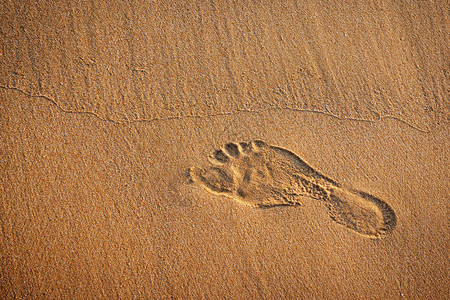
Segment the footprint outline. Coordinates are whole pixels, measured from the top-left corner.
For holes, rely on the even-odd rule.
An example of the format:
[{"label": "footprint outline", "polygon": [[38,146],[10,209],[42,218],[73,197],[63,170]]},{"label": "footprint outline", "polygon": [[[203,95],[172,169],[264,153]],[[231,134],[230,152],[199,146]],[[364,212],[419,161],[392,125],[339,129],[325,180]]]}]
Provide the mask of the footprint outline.
[{"label": "footprint outline", "polygon": [[227,143],[207,157],[212,166],[208,168],[192,167],[188,171],[189,180],[200,185],[209,192],[214,194],[228,197],[238,202],[252,207],[267,208],[278,206],[296,206],[302,204],[301,199],[307,197],[324,202],[330,217],[333,221],[357,233],[370,238],[381,238],[386,236],[394,230],[397,224],[397,219],[394,210],[384,201],[368,193],[343,186],[334,180],[320,173],[291,151],[280,147],[270,145],[260,140],[254,140],[249,142]]}]

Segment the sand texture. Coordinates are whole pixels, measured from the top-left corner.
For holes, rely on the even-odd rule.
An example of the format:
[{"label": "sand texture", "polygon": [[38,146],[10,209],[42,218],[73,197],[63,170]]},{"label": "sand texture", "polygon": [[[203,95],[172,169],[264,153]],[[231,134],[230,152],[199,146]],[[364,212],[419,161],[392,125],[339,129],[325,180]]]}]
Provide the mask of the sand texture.
[{"label": "sand texture", "polygon": [[2,1],[0,11],[0,299],[388,299],[444,299],[449,297],[449,178],[450,62],[448,1],[148,1]]}]

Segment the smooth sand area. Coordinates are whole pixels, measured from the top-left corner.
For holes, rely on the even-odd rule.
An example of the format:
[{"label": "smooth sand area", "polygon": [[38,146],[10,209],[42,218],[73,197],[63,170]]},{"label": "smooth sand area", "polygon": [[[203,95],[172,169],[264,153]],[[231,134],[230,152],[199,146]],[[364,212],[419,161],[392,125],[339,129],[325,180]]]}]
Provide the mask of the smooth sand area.
[{"label": "smooth sand area", "polygon": [[[71,1],[49,4],[15,1],[2,3],[0,16],[0,298],[217,299],[443,299],[448,296],[449,276],[449,73],[448,18],[445,1],[364,1],[358,5],[351,1],[260,1],[256,3],[217,1],[134,2],[126,4]],[[246,156],[245,144],[252,141],[267,150],[261,157]],[[380,203],[369,199],[378,199],[393,209],[395,225]],[[291,153],[309,165],[317,174],[293,158]],[[219,168],[210,171],[212,162]]]}]

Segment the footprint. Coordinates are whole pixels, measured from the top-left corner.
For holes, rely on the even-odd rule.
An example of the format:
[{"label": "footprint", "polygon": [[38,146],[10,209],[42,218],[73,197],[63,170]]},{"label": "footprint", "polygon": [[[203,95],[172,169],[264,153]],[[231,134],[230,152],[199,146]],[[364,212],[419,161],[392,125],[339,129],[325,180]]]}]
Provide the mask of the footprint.
[{"label": "footprint", "polygon": [[265,208],[277,206],[291,206],[300,205],[301,196],[323,201],[333,221],[367,237],[376,238],[382,237],[392,232],[396,225],[396,215],[390,206],[381,200],[361,191],[346,188],[315,170],[293,153],[285,149],[269,145],[262,141],[257,140],[249,143],[228,143],[219,150],[214,151],[209,157],[212,166],[207,168],[190,168],[189,173],[190,179],[212,193],[229,197],[243,204],[255,207]]}]

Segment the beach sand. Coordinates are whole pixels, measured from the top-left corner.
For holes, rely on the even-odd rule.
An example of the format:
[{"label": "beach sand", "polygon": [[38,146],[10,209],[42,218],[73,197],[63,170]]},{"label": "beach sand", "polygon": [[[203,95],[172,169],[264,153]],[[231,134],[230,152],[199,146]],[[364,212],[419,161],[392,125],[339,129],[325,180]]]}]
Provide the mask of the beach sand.
[{"label": "beach sand", "polygon": [[[100,3],[76,1],[56,3],[16,1],[2,3],[0,23],[0,130],[1,134],[0,219],[0,298],[10,298],[293,299],[442,299],[448,297],[449,275],[449,123],[449,69],[448,18],[445,1],[411,1],[407,3],[375,0],[357,4],[352,1],[269,1],[232,3],[224,1],[107,2]],[[238,178],[233,178],[231,192],[215,192],[188,174],[194,169],[209,170],[208,156],[228,143],[262,141],[267,145],[288,151],[347,191],[362,191],[380,200],[394,210],[395,226],[382,237],[365,235],[331,219],[327,202],[295,194],[296,204],[264,208],[245,205],[236,194]],[[227,184],[215,175],[208,182]],[[262,196],[258,184],[250,191]],[[291,180],[280,179],[283,185],[292,186]],[[305,175],[308,182],[324,185]]]}]

